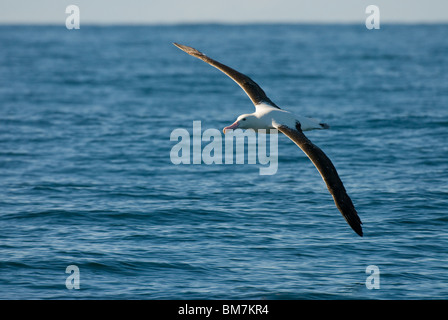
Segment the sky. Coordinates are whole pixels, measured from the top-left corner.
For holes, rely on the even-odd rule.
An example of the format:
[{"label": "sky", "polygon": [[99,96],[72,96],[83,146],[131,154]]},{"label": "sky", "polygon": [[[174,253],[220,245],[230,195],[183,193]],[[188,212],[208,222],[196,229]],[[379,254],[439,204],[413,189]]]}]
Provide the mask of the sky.
[{"label": "sky", "polygon": [[448,23],[448,0],[0,0],[0,24],[64,24],[68,14],[64,13],[68,5],[78,5],[80,12],[80,24],[155,24],[204,23],[363,23],[368,15],[365,12],[368,5],[376,5],[380,10],[381,23]]}]

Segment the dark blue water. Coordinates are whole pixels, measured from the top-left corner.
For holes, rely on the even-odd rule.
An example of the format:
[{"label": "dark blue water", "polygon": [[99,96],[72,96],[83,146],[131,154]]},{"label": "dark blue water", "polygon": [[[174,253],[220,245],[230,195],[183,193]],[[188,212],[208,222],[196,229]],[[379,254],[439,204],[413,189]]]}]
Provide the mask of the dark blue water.
[{"label": "dark blue water", "polygon": [[[367,30],[364,25],[342,26],[270,25],[241,26],[195,25],[156,27],[81,27],[80,31],[57,27],[0,27],[0,299],[447,299],[448,289],[448,25],[383,26],[381,30]],[[240,88],[225,75],[174,47],[172,41],[190,45],[252,77],[278,105],[299,115],[315,117],[332,125],[330,130],[313,131],[306,134],[331,157],[364,223],[364,238],[358,237],[343,220],[316,169],[301,151],[285,136],[279,136],[279,163],[276,175],[260,176],[259,165],[172,165],[170,133],[178,127],[192,131],[192,121],[202,121],[202,129],[221,128],[232,123],[239,114],[254,111],[251,102]],[[380,272],[380,289],[366,288],[366,267],[376,265]],[[80,290],[66,288],[68,265],[76,265],[80,272]]]}]

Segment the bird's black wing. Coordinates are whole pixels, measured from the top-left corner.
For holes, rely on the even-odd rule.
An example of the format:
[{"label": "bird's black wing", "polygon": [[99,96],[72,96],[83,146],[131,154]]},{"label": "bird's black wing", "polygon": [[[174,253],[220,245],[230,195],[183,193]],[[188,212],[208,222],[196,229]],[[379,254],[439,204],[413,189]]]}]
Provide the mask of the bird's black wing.
[{"label": "bird's black wing", "polygon": [[187,53],[202,60],[221,71],[235,81],[246,93],[252,101],[255,106],[263,102],[268,104],[276,108],[281,109],[268,98],[262,88],[255,82],[251,78],[215,60],[210,58],[201,52],[191,47],[190,47],[176,43],[172,43],[177,47]]},{"label": "bird's black wing", "polygon": [[302,149],[304,153],[308,156],[320,173],[327,186],[329,191],[332,196],[337,207],[347,222],[358,235],[363,236],[362,223],[353,204],[351,199],[348,195],[340,178],[332,162],[321,149],[312,143],[303,133],[300,127],[300,124],[297,124],[296,128],[290,128],[286,126],[279,126],[277,129],[283,133]]}]

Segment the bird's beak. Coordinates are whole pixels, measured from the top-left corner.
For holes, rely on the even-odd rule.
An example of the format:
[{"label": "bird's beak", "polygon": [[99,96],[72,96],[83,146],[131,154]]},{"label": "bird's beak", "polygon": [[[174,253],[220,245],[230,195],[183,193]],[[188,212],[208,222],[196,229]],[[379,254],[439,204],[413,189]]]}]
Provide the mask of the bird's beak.
[{"label": "bird's beak", "polygon": [[232,125],[228,126],[223,129],[224,134],[226,133],[226,129],[227,130],[233,129],[231,130],[238,128],[239,124],[239,121],[235,121]]}]

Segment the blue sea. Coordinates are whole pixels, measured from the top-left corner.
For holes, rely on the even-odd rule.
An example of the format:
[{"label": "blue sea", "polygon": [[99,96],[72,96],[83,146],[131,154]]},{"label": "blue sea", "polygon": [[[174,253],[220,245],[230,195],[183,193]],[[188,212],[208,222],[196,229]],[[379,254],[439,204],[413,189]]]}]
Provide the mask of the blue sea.
[{"label": "blue sea", "polygon": [[[257,300],[288,299],[448,299],[448,25],[382,25],[380,30],[367,30],[364,25],[223,25],[205,24],[160,26],[83,26],[78,30],[69,30],[62,26],[1,26],[0,36],[0,299],[252,299]],[[358,237],[343,219],[316,168],[296,145],[283,135],[278,136],[278,169],[275,175],[259,175],[260,164],[173,164],[169,155],[175,143],[169,136],[177,127],[192,132],[193,121],[201,121],[202,130],[228,127],[240,114],[253,112],[253,105],[237,84],[217,70],[172,46],[172,41],[197,48],[213,58],[252,77],[278,106],[299,115],[316,118],[331,125],[330,130],[311,131],[305,134],[331,158],[363,222],[364,237]],[[74,265],[78,272],[66,270]]]}]

